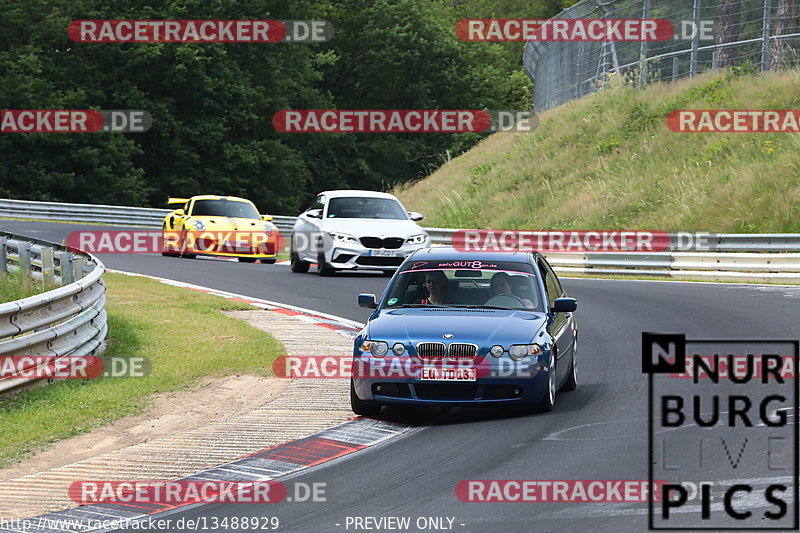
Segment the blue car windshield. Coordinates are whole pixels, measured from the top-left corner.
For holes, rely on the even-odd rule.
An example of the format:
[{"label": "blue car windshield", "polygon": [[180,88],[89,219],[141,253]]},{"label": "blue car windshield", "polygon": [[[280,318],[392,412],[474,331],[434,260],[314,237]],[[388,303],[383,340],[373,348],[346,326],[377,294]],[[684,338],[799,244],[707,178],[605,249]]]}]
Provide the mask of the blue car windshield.
[{"label": "blue car windshield", "polygon": [[544,311],[533,267],[527,263],[492,261],[453,260],[449,261],[420,261],[406,265],[396,278],[386,294],[382,307],[386,308],[415,307],[466,307],[516,309]]}]

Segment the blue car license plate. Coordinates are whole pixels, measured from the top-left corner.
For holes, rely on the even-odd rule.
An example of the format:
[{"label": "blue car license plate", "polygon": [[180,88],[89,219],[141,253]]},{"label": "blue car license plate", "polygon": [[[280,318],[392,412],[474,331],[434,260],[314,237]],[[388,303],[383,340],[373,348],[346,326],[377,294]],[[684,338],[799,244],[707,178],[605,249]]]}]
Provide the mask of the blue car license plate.
[{"label": "blue car license plate", "polygon": [[419,380],[424,381],[449,381],[468,382],[477,380],[476,368],[451,368],[429,367],[423,367],[420,370]]}]

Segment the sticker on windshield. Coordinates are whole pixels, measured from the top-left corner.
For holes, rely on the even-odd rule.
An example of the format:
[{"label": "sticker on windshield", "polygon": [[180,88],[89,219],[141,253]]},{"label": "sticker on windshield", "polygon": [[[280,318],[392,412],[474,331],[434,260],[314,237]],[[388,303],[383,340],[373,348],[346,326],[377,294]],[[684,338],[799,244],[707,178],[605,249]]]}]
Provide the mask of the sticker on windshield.
[{"label": "sticker on windshield", "polygon": [[392,298],[387,301],[387,305],[391,306],[396,304],[398,301],[398,299],[396,298]]}]

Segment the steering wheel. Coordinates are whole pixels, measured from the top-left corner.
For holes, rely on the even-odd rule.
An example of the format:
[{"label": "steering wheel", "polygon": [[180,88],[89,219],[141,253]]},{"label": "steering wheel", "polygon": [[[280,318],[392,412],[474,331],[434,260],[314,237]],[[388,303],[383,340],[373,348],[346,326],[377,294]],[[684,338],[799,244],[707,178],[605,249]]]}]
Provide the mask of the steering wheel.
[{"label": "steering wheel", "polygon": [[499,294],[492,297],[483,304],[485,305],[501,307],[509,307],[516,308],[518,303],[519,308],[526,308],[525,304],[522,299],[515,295],[509,294]]}]

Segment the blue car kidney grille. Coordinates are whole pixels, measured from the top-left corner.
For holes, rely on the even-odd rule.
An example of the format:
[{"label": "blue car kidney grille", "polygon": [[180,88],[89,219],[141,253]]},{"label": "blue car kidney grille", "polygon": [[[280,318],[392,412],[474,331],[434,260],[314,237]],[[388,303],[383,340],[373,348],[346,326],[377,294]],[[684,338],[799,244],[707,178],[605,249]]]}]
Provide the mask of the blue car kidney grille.
[{"label": "blue car kidney grille", "polygon": [[432,342],[425,342],[419,344],[417,347],[418,354],[420,358],[444,358],[447,351],[446,345],[444,343]]},{"label": "blue car kidney grille", "polygon": [[477,354],[477,346],[473,344],[459,343],[452,343],[448,348],[444,343],[434,342],[424,342],[417,345],[417,351],[420,358],[429,359],[442,359],[448,356],[452,359],[473,359]]},{"label": "blue car kidney grille", "polygon": [[475,357],[477,353],[477,346],[473,344],[459,343],[454,343],[449,346],[449,358],[454,359],[471,359]]}]

